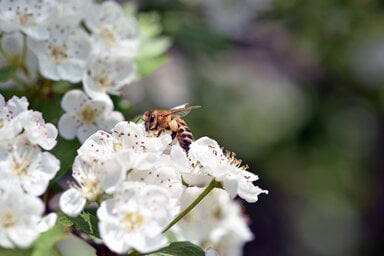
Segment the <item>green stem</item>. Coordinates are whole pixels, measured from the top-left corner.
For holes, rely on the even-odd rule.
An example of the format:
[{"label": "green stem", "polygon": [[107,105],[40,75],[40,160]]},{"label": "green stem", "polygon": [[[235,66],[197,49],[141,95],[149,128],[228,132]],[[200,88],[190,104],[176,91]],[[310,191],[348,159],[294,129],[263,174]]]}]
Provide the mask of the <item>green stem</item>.
[{"label": "green stem", "polygon": [[214,179],[212,179],[212,180],[202,193],[182,212],[163,230],[163,234],[164,233],[168,230],[186,215],[198,204],[204,199],[204,197],[208,195],[211,191],[212,190],[217,187],[221,188],[221,183],[217,181]]}]

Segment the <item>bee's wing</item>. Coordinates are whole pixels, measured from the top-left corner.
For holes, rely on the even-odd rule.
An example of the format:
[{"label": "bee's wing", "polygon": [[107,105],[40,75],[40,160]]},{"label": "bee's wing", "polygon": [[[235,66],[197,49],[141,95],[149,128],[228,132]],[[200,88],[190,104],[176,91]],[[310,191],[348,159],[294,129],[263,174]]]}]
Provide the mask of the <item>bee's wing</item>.
[{"label": "bee's wing", "polygon": [[185,103],[174,107],[170,109],[171,111],[176,110],[185,109],[189,104],[190,103]]},{"label": "bee's wing", "polygon": [[188,103],[186,103],[175,107],[171,109],[170,109],[172,116],[182,117],[187,115],[192,109],[200,108],[202,106],[188,106]]}]

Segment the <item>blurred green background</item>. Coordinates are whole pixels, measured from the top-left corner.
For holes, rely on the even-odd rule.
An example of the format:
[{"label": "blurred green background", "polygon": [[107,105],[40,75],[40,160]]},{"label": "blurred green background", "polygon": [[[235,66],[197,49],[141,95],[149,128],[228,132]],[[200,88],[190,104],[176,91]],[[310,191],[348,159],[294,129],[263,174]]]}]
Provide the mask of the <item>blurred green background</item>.
[{"label": "blurred green background", "polygon": [[204,107],[190,114],[186,119],[196,137],[209,136],[217,140],[222,146],[235,152],[261,178],[256,184],[270,191],[268,196],[262,195],[256,204],[244,204],[255,239],[246,245],[244,255],[382,255],[384,244],[384,162],[382,155],[384,150],[383,121],[384,99],[384,2],[369,0],[232,0],[149,0],[137,2],[140,13],[156,12],[163,27],[163,34],[174,40],[165,64],[152,75],[127,89],[126,95],[135,108],[128,118],[152,108],[169,108],[186,102]]}]

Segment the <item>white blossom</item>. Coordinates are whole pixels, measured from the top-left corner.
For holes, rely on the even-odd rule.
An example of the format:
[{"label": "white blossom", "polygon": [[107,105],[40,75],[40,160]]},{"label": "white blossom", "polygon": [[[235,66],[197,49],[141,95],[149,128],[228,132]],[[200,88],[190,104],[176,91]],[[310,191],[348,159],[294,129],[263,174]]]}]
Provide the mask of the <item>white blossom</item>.
[{"label": "white blossom", "polygon": [[20,0],[16,1],[10,0],[2,0],[0,3],[0,27],[4,32],[20,31],[20,30],[32,38],[39,40],[45,39],[49,37],[49,34],[46,27],[52,20],[55,17],[56,13],[57,4],[55,0]]},{"label": "white blossom", "polygon": [[86,201],[93,202],[101,198],[104,192],[110,193],[114,191],[115,187],[123,180],[123,171],[122,167],[116,159],[97,156],[93,154],[83,154],[76,157],[73,166],[73,176],[77,183],[78,184],[72,186],[71,188],[64,192],[60,198],[59,204],[63,212],[70,216],[77,216],[84,208]]},{"label": "white blossom", "polygon": [[135,169],[142,170],[147,170],[157,165],[160,160],[161,155],[171,142],[171,138],[169,135],[165,135],[158,137],[147,137],[143,124],[138,124],[131,122],[124,121],[117,123],[110,133],[99,131],[92,135],[78,150],[78,154],[88,154],[92,152],[97,155],[102,156],[114,154],[127,171]]},{"label": "white blossom", "polygon": [[6,102],[3,96],[0,93],[0,136],[3,141],[14,138],[18,134],[22,131],[22,123],[20,120],[21,113],[27,111],[29,103],[25,97],[19,98],[14,96]]},{"label": "white blossom", "polygon": [[179,171],[171,166],[168,165],[162,161],[161,161],[153,167],[149,169],[145,170],[141,170],[135,169],[129,172],[127,176],[127,181],[135,181],[142,182],[149,185],[157,185],[162,187],[169,191],[173,205],[179,205],[181,196],[185,188],[183,187],[181,176]]},{"label": "white blossom", "polygon": [[22,248],[29,248],[35,240],[40,234],[40,233],[45,231],[52,227],[55,223],[57,218],[57,215],[53,213],[43,217],[44,209],[44,204],[40,198],[27,194],[23,193],[23,191],[7,179],[6,183],[3,179],[0,183],[0,247],[13,248],[17,247]]},{"label": "white blossom", "polygon": [[107,97],[100,97],[96,99],[92,99],[88,97],[80,90],[70,90],[63,97],[61,103],[62,108],[67,112],[61,116],[58,125],[60,135],[67,139],[71,139],[78,138],[80,142],[84,142],[88,137],[98,130],[109,130],[118,122],[124,119],[123,115],[119,112],[113,110],[113,102]]},{"label": "white blossom", "polygon": [[183,148],[177,143],[172,146],[170,153],[170,165],[174,166],[174,168],[177,168],[182,176],[184,182],[186,182],[189,186],[193,186],[202,187],[207,186],[212,179],[212,177],[205,172],[203,167],[199,164],[193,161],[190,156],[188,156]]},{"label": "white blossom", "polygon": [[95,44],[95,51],[102,52],[117,53],[118,55],[132,58],[137,54],[138,48],[138,29],[134,17],[130,16],[125,16],[120,5],[113,1],[106,1],[100,4],[89,5],[89,12],[86,12],[85,21],[87,27],[92,33]]},{"label": "white blossom", "polygon": [[172,199],[176,204],[181,194],[182,190],[181,178],[177,171],[166,167],[158,167],[161,159],[160,155],[172,140],[168,134],[158,138],[150,137],[146,137],[143,125],[125,121],[117,123],[110,133],[100,130],[90,136],[78,150],[78,155],[75,159],[73,167],[73,176],[77,183],[68,190],[63,193],[60,199],[60,205],[63,212],[70,216],[77,216],[83,209],[87,201],[91,202],[101,199],[104,193],[113,193],[118,185],[129,175],[128,180],[145,182],[148,184],[157,184],[167,188],[172,194]]},{"label": "white blossom", "polygon": [[59,204],[60,208],[65,214],[69,216],[74,217],[78,216],[84,208],[87,202],[87,198],[83,194],[81,190],[74,187],[72,187],[62,193],[59,200]]},{"label": "white blossom", "polygon": [[1,179],[12,179],[27,193],[36,196],[42,195],[45,191],[51,179],[55,176],[59,169],[61,162],[48,152],[42,152],[40,148],[36,145],[32,145],[29,141],[26,135],[22,134],[15,137],[11,142],[0,144],[0,151],[1,155],[0,162],[0,175]]},{"label": "white blossom", "polygon": [[130,249],[134,249],[142,253],[150,252],[159,249],[167,244],[167,239],[162,231],[173,219],[176,206],[172,205],[170,196],[168,191],[160,186],[148,185],[138,182],[124,182],[117,190],[114,197],[103,202],[97,212],[99,223],[99,229],[101,237],[107,246],[112,250],[118,253],[127,253]]},{"label": "white blossom", "polygon": [[63,18],[58,18],[47,26],[49,37],[44,41],[32,39],[28,41],[28,45],[34,52],[38,58],[39,68],[42,75],[52,80],[66,80],[75,83],[81,81],[83,74],[85,71],[86,63],[91,47],[88,36],[84,30],[77,24],[76,20],[71,19],[71,17],[67,17]]},{"label": "white blossom", "polygon": [[72,20],[77,23],[81,21],[85,16],[90,7],[92,2],[94,1],[90,0],[80,0],[82,1],[75,0],[56,0],[57,4],[57,16],[60,17],[68,17]]},{"label": "white blossom", "polygon": [[28,102],[25,97],[19,98],[15,96],[6,102],[2,95],[0,95],[0,135],[3,139],[2,143],[9,143],[5,140],[9,140],[14,138],[22,132],[27,136],[29,143],[34,145],[38,145],[47,150],[51,149],[56,145],[57,129],[52,123],[45,123],[41,112],[28,110]]},{"label": "white blossom", "polygon": [[[242,255],[242,249],[245,243],[251,240],[253,236],[246,222],[245,218],[242,214],[240,205],[231,199],[226,192],[220,189],[215,189],[202,201],[173,228],[178,239],[191,241],[201,246],[208,248],[212,248],[222,256],[238,256]],[[184,193],[181,202],[182,209],[185,209],[203,190],[203,188],[189,187]]]},{"label": "white blossom", "polygon": [[33,83],[36,79],[38,74],[38,70],[37,59],[33,52],[25,45],[24,35],[18,31],[14,31],[16,32],[3,33],[1,39],[1,46],[4,51],[4,53],[0,55],[0,68],[13,66],[17,69],[13,77],[9,80],[3,83],[0,83],[0,88],[6,88],[19,87],[21,86],[20,81],[24,83],[29,84]]},{"label": "white blossom", "polygon": [[257,175],[247,171],[245,166],[241,166],[241,161],[235,158],[234,153],[224,153],[216,141],[207,137],[203,137],[191,143],[189,153],[190,158],[199,163],[203,168],[204,172],[215,178],[218,181],[222,182],[225,190],[230,194],[231,198],[235,197],[237,195],[249,202],[256,202],[260,193],[267,193],[269,192],[254,185],[252,183],[258,179]]},{"label": "white blossom", "polygon": [[87,70],[84,74],[82,79],[85,92],[92,97],[96,97],[107,93],[112,94],[119,94],[122,87],[130,83],[134,80],[136,72],[136,66],[134,63],[132,58],[120,55],[121,54],[110,54],[106,52],[99,52],[101,53],[91,55],[88,61]]},{"label": "white blossom", "polygon": [[20,116],[21,122],[24,129],[24,133],[32,144],[36,144],[40,146],[46,150],[51,150],[55,146],[57,142],[56,140],[58,132],[56,127],[50,123],[45,123],[41,112],[29,110],[30,111],[23,112]]}]

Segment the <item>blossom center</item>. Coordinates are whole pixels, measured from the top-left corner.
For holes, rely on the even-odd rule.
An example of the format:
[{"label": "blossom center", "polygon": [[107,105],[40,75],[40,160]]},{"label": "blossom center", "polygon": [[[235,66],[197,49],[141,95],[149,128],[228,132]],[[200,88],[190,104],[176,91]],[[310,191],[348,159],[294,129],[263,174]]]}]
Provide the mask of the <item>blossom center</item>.
[{"label": "blossom center", "polygon": [[14,161],[13,164],[13,168],[12,168],[15,175],[19,177],[24,177],[28,175],[28,169],[30,162],[29,160],[25,160],[22,162]]},{"label": "blossom center", "polygon": [[82,187],[82,191],[85,197],[90,201],[96,201],[97,197],[102,193],[102,188],[99,181],[97,180],[87,180],[83,185]]},{"label": "blossom center", "polygon": [[137,212],[129,212],[124,215],[123,220],[124,225],[131,231],[137,230],[138,229],[143,225],[144,221],[144,217],[141,213],[136,211]]},{"label": "blossom center", "polygon": [[106,91],[113,86],[114,82],[114,80],[109,77],[108,74],[104,73],[98,74],[100,75],[95,76],[94,80],[97,85],[98,83],[98,85],[102,91]]},{"label": "blossom center", "polygon": [[63,45],[54,45],[49,47],[49,53],[51,58],[55,63],[59,64],[66,60],[68,57],[68,50],[66,45],[65,44]]},{"label": "blossom center", "polygon": [[102,40],[106,45],[110,46],[114,44],[115,44],[116,40],[115,34],[113,29],[109,28],[103,27],[100,31],[99,35]]},{"label": "blossom center", "polygon": [[117,152],[121,150],[122,148],[122,143],[115,142],[113,145],[114,146],[114,150]]},{"label": "blossom center", "polygon": [[86,105],[79,113],[78,115],[81,122],[87,124],[91,124],[95,122],[97,117],[98,113],[96,109],[89,105]]},{"label": "blossom center", "polygon": [[33,15],[32,14],[25,11],[25,12],[19,15],[19,21],[22,26],[27,27],[35,26],[36,24],[36,22]]},{"label": "blossom center", "polygon": [[0,220],[2,227],[6,228],[5,229],[13,227],[17,223],[17,219],[15,215],[13,213],[9,212],[4,212],[0,218]]}]

